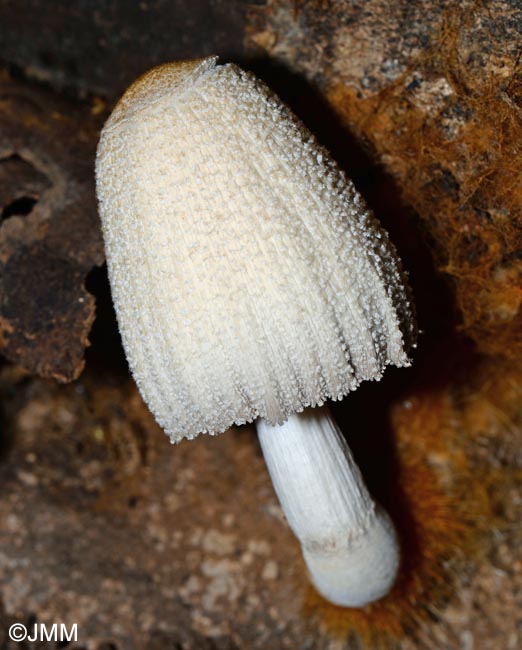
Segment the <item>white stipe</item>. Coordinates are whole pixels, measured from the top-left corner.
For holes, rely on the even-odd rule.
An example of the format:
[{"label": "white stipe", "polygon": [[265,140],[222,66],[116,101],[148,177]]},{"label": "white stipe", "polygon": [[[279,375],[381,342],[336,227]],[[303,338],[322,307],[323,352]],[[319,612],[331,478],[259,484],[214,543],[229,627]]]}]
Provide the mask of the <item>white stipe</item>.
[{"label": "white stipe", "polygon": [[392,588],[399,565],[399,548],[396,533],[389,517],[372,499],[342,434],[326,407],[321,407],[290,416],[286,424],[273,426],[261,419],[256,422],[261,447],[278,497],[289,524],[301,543],[304,557],[314,584],[322,595],[335,604],[348,607],[360,607],[381,598]]}]

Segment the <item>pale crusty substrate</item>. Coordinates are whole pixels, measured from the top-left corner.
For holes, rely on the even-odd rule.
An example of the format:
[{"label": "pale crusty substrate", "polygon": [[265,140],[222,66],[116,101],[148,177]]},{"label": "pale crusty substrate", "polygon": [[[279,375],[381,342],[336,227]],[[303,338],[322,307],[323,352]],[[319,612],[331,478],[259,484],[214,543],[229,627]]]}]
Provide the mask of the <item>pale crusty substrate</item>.
[{"label": "pale crusty substrate", "polygon": [[[42,622],[78,623],[80,646],[95,650],[108,641],[125,650],[159,648],[176,643],[185,650],[252,648],[307,648],[337,650],[347,647],[319,624],[307,619],[304,607],[308,586],[298,547],[283,521],[252,429],[232,430],[216,438],[201,438],[172,448],[142,404],[135,387],[126,379],[100,380],[100,374],[86,376],[67,388],[38,379],[23,383],[15,371],[4,369],[2,379],[5,433],[0,471],[0,589],[6,625],[0,625],[0,649],[8,648],[4,635],[8,623],[27,620],[32,613]],[[520,485],[498,485],[494,504],[506,525],[494,531],[495,543],[489,556],[468,566],[463,587],[439,614],[440,621],[424,623],[419,633],[427,648],[479,648],[483,650],[519,647],[522,604],[522,542]],[[508,462],[486,436],[474,452],[476,465]],[[403,650],[418,648],[418,642],[407,638],[398,646]]]}]

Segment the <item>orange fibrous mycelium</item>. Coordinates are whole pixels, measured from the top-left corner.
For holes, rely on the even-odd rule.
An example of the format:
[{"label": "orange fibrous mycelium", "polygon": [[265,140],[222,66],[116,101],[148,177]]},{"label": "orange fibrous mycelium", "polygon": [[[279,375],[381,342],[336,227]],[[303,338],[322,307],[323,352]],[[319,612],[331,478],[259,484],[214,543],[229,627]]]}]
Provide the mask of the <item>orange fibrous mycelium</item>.
[{"label": "orange fibrous mycelium", "polygon": [[472,6],[461,10],[457,6],[448,8],[429,48],[411,61],[403,73],[378,93],[364,97],[352,86],[331,82],[328,92],[331,105],[359,139],[367,144],[375,157],[394,178],[404,202],[415,210],[427,236],[437,269],[450,278],[462,330],[475,341],[481,351],[514,359],[522,356],[522,60],[508,52],[495,64],[478,66],[469,64],[471,53],[487,51],[475,32],[479,19]]},{"label": "orange fibrous mycelium", "polygon": [[[402,565],[395,587],[385,598],[359,610],[335,607],[323,599],[310,587],[305,606],[308,615],[321,622],[333,635],[359,642],[360,646],[375,649],[393,648],[405,636],[414,637],[420,647],[429,647],[429,620],[436,620],[446,604],[458,597],[460,582],[471,562],[483,556],[490,547],[494,531],[502,527],[502,519],[496,515],[496,504],[512,483],[516,465],[513,461],[520,444],[522,389],[522,371],[507,361],[498,368],[489,361],[478,361],[474,356],[463,375],[472,372],[474,379],[471,386],[460,376],[442,386],[430,388],[425,385],[396,403],[391,412],[391,427],[397,451],[397,471],[383,491],[387,494],[386,505],[398,527],[402,548]],[[518,412],[518,420],[508,423],[514,437],[499,451],[496,436],[506,429],[506,413]],[[496,449],[506,460],[501,464],[491,454]],[[480,438],[488,453],[481,454],[476,443]]]}]

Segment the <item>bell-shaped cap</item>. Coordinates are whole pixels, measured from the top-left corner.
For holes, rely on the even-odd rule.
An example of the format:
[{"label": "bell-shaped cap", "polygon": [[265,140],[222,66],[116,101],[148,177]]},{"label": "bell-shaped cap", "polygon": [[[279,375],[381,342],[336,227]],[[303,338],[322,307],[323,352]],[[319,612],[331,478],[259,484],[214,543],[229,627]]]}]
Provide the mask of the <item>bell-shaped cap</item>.
[{"label": "bell-shaped cap", "polygon": [[160,66],[139,79],[125,94],[104,127],[97,154],[97,186],[112,292],[125,351],[140,391],[157,420],[174,442],[203,432],[218,433],[233,425],[264,417],[270,424],[281,423],[292,413],[346,395],[364,380],[380,378],[386,364],[407,365],[414,327],[408,295],[395,250],[353,186],[313,136],[264,84],[234,65],[216,65],[216,58]]}]

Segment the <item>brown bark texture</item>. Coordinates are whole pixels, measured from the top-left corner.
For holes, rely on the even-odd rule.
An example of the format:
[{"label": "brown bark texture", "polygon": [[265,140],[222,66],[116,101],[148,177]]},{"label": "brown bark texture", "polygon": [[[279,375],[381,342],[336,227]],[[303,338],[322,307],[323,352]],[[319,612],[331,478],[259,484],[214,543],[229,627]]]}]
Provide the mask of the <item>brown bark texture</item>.
[{"label": "brown bark texture", "polygon": [[94,196],[93,159],[99,123],[88,110],[28,83],[14,80],[4,73],[0,78],[0,207],[2,218],[0,230],[0,352],[8,359],[39,375],[65,381],[76,379],[83,367],[84,352],[94,317],[94,297],[85,290],[85,278],[92,268],[103,263],[104,258]]}]

